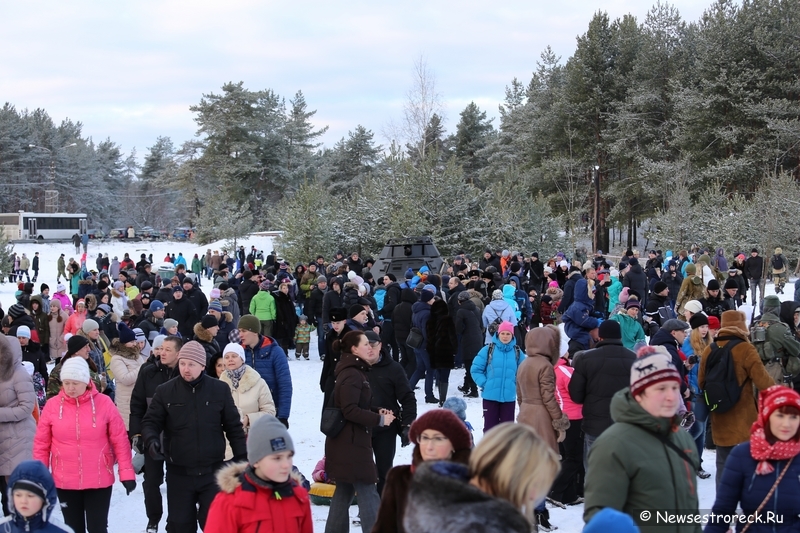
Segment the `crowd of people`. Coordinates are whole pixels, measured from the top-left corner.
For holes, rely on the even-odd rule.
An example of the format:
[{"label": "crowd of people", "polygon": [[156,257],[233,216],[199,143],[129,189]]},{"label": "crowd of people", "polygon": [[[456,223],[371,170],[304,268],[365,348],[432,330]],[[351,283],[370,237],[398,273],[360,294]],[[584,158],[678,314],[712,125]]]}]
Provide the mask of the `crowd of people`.
[{"label": "crowd of people", "polygon": [[[800,380],[800,298],[788,301],[763,293],[768,280],[783,295],[789,264],[779,247],[769,259],[754,249],[727,257],[723,249],[648,253],[645,261],[633,249],[616,259],[598,252],[592,258],[487,249],[479,259],[460,253],[435,272],[425,265],[407,269],[402,278],[372,271],[375,262],[354,252],[291,266],[275,254],[240,248],[229,254],[210,250],[187,261],[182,254],[166,256],[171,275],[162,277],[149,256],[98,257],[58,258],[56,290],[21,279],[27,269],[19,268],[16,301],[0,314],[0,461],[6,522],[13,531],[61,531],[51,518],[56,500],[62,503],[64,521],[74,532],[107,532],[112,486],[118,479],[130,495],[142,473],[147,533],[157,532],[164,516],[161,487],[166,482],[167,531],[313,531],[307,481],[292,463],[296,449],[288,431],[294,390],[288,359],[309,360],[314,336],[321,364],[319,403],[325,440],[324,481],[335,485],[325,533],[350,531],[349,509],[356,493],[361,531],[383,532],[486,531],[553,531],[548,507],[583,506],[586,531],[700,531],[700,525],[655,526],[636,512],[644,509],[698,512],[698,480],[711,477],[701,466],[704,449],[716,449],[716,512],[732,514],[739,504],[747,515],[773,511],[796,526],[797,506],[793,458],[800,450],[800,396],[792,390]],[[482,399],[483,437],[473,440],[464,400],[451,393],[450,374],[463,367],[465,380],[456,387],[463,397]],[[398,438],[402,447],[413,444],[412,465],[394,466]],[[419,416],[415,388],[433,408]],[[728,523],[706,525],[706,531],[726,531]]]}]

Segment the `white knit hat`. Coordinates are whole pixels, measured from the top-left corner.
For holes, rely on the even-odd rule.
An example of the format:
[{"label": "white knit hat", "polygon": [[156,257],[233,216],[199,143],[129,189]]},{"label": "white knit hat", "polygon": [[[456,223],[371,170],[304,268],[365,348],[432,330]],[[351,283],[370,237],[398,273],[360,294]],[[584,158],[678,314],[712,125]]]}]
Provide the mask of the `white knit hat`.
[{"label": "white knit hat", "polygon": [[62,365],[60,376],[60,381],[72,380],[88,384],[90,380],[90,373],[88,363],[80,356],[67,359]]},{"label": "white knit hat", "polygon": [[243,362],[246,362],[244,351],[241,345],[234,343],[230,343],[225,346],[223,352],[223,356],[226,354],[231,352],[237,354],[241,358]]}]

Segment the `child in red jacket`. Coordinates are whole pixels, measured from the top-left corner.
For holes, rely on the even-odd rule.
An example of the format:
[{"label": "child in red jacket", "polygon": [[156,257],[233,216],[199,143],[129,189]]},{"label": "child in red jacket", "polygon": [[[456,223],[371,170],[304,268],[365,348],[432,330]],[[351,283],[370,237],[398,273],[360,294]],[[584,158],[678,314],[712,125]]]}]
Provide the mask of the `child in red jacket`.
[{"label": "child in red jacket", "polygon": [[224,468],[216,476],[221,490],[215,498],[210,508],[204,533],[248,533],[252,532],[267,533],[314,533],[309,496],[292,470],[294,450],[293,442],[285,426],[275,416],[265,415],[257,420],[250,428],[247,442],[248,462],[234,464]]}]

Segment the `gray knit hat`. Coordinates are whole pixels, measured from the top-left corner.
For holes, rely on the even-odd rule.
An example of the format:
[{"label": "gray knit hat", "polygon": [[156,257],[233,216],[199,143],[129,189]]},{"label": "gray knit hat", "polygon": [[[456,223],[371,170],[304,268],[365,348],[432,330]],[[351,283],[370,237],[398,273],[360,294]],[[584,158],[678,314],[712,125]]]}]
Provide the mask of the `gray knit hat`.
[{"label": "gray knit hat", "polygon": [[248,434],[247,443],[247,456],[249,464],[253,465],[258,462],[266,456],[287,451],[295,452],[295,448],[292,439],[285,425],[272,415],[263,415],[252,424]]}]

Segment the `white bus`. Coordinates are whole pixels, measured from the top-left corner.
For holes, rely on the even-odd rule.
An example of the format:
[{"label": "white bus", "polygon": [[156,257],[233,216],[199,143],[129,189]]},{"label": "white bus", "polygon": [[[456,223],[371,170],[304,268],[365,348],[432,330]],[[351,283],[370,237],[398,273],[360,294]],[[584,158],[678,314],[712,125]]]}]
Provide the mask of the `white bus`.
[{"label": "white bus", "polygon": [[0,213],[0,226],[9,240],[34,240],[38,241],[53,240],[70,240],[75,233],[81,235],[87,233],[88,228],[87,215],[83,213],[38,213],[21,211],[17,213]]}]

